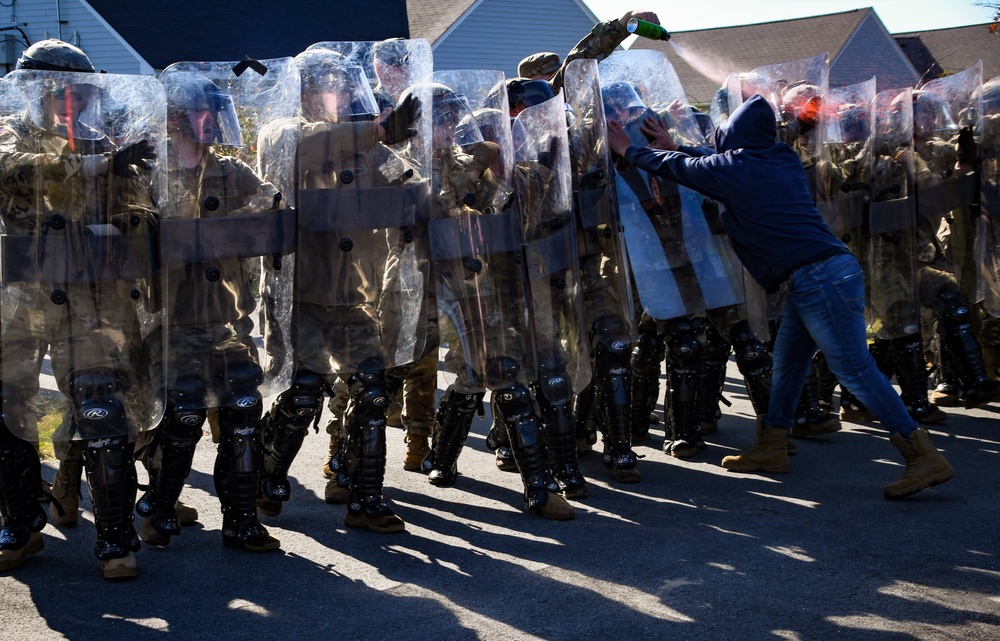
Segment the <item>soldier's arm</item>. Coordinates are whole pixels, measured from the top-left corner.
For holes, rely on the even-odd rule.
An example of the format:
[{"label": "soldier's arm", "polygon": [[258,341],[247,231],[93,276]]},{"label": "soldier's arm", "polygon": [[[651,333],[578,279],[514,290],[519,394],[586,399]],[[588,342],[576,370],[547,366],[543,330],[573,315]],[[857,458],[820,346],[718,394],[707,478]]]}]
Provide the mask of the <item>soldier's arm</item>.
[{"label": "soldier's arm", "polygon": [[589,34],[576,44],[563,60],[562,65],[550,81],[554,92],[558,93],[562,87],[566,69],[571,62],[578,59],[591,59],[602,60],[612,53],[630,34],[627,30],[626,26],[629,20],[633,17],[660,24],[656,14],[652,12],[629,11],[619,19],[599,23],[594,26]]},{"label": "soldier's arm", "polygon": [[0,185],[10,193],[21,194],[33,191],[37,180],[44,179],[55,181],[67,180],[81,173],[85,176],[99,175],[108,172],[110,155],[104,154],[91,155],[42,153],[23,151],[23,145],[17,133],[11,127],[5,126],[0,129]]},{"label": "soldier's arm", "polygon": [[240,198],[241,206],[228,214],[233,215],[238,215],[255,213],[283,207],[280,199],[276,202],[275,197],[279,193],[276,187],[270,183],[265,181],[246,163],[236,158],[232,158],[233,175],[236,191]]},{"label": "soldier's arm", "polygon": [[298,154],[300,165],[300,173],[323,171],[326,164],[331,162],[335,163],[356,153],[365,153],[379,145],[379,125],[375,122],[361,122],[327,123],[306,123],[302,125],[299,141]]}]

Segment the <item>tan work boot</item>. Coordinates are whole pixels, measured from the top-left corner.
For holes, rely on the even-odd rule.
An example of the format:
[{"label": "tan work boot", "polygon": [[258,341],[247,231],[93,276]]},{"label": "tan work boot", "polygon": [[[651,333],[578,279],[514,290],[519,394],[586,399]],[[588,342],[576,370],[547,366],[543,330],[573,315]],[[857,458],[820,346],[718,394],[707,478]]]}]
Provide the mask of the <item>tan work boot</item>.
[{"label": "tan work boot", "polygon": [[428,441],[428,437],[423,435],[406,435],[404,439],[406,443],[406,452],[404,457],[403,468],[406,471],[411,471],[420,472],[422,463],[430,451],[430,447]]},{"label": "tan work boot", "polygon": [[956,407],[961,404],[962,398],[960,390],[954,385],[947,383],[939,383],[936,387],[930,394],[930,402],[935,405],[941,407]]},{"label": "tan work boot", "polygon": [[336,478],[329,478],[325,488],[324,497],[325,502],[332,504],[343,504],[349,502],[351,493],[349,488],[340,486]]},{"label": "tan work boot", "polygon": [[178,518],[179,525],[188,525],[197,521],[199,514],[196,508],[187,505],[178,500],[175,504],[175,512]]},{"label": "tan work boot", "polygon": [[785,473],[789,472],[788,451],[788,436],[789,430],[775,427],[764,427],[758,430],[754,445],[745,452],[739,455],[725,457],[721,463],[722,467],[731,471],[748,473],[750,472]]},{"label": "tan work boot", "polygon": [[714,434],[718,432],[718,419],[714,419],[709,421],[700,421],[700,432],[702,436]]},{"label": "tan work boot", "polygon": [[170,535],[162,533],[154,527],[151,516],[142,517],[139,532],[140,538],[145,542],[158,547],[166,546],[170,541]]},{"label": "tan work boot", "polygon": [[549,492],[545,503],[536,507],[533,511],[537,514],[547,519],[554,520],[569,520],[575,518],[575,509],[560,495],[555,493]]},{"label": "tan work boot", "polygon": [[[756,428],[756,432],[758,439],[760,433],[764,428],[765,415],[758,415],[755,422]],[[787,448],[788,456],[793,456],[797,455],[797,446],[793,440],[789,437],[787,444]]]},{"label": "tan work boot", "polygon": [[[0,572],[11,570],[21,566],[27,557],[40,553],[44,548],[44,542],[40,532],[29,532],[26,543],[19,548],[15,549],[5,548],[0,550]],[[13,538],[16,540],[23,537],[25,530],[24,528],[17,528],[22,533]],[[5,530],[5,533],[10,532],[10,530]]]},{"label": "tan work boot", "polygon": [[400,428],[404,427],[401,416],[402,416],[403,405],[402,398],[402,392],[400,391],[392,401],[387,409],[386,416],[386,426],[391,427]]},{"label": "tan work boot", "polygon": [[138,574],[137,566],[134,554],[130,552],[126,557],[109,559],[100,561],[101,570],[105,579],[112,580],[130,579],[136,577]]},{"label": "tan work boot", "polygon": [[385,504],[376,501],[372,501],[363,506],[359,503],[352,503],[349,507],[345,519],[345,526],[356,528],[366,528],[371,531],[381,533],[399,533],[405,530],[405,522]]},{"label": "tan work boot", "polygon": [[67,527],[74,527],[78,524],[81,494],[81,485],[83,469],[83,461],[75,458],[68,458],[61,461],[52,485],[52,496],[53,500],[49,505],[49,512],[52,522],[57,525]]},{"label": "tan work boot", "polygon": [[328,455],[323,467],[323,473],[326,478],[332,478],[335,474],[333,469],[331,467],[331,463],[335,457],[339,454],[340,448],[340,440],[338,434],[332,433],[330,437]]},{"label": "tan work boot", "polygon": [[956,473],[950,463],[945,459],[931,442],[929,434],[925,428],[918,428],[906,438],[897,432],[890,437],[890,441],[902,455],[906,463],[906,468],[900,479],[884,487],[884,496],[888,499],[897,499],[911,495],[921,490],[947,481],[955,477]]}]

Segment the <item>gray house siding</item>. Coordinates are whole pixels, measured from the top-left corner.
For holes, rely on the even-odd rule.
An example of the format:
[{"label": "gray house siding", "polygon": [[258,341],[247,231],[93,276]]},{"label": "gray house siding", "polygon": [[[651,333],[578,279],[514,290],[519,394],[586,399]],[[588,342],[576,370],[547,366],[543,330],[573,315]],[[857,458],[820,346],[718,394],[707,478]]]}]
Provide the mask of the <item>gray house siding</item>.
[{"label": "gray house siding", "polygon": [[[12,12],[11,21],[21,26],[32,44],[49,37],[61,39],[78,46],[88,54],[97,69],[113,73],[153,73],[152,68],[141,60],[97,15],[87,3],[81,0],[18,0],[11,9],[2,8],[1,16],[7,11]],[[24,49],[24,42],[17,42],[14,47],[17,57]],[[15,35],[20,39],[20,34],[15,31],[4,32]],[[57,14],[65,24],[60,25],[57,20]]]},{"label": "gray house siding", "polygon": [[472,7],[469,13],[435,43],[433,48],[435,70],[460,69],[500,69],[509,77],[516,76],[517,63],[526,56],[539,51],[553,51],[563,56],[584,36],[592,29],[597,20],[575,0],[548,0],[542,3],[535,0],[484,0]]},{"label": "gray house siding", "polygon": [[876,75],[878,91],[899,87],[913,86],[919,77],[912,65],[899,48],[894,40],[874,13],[870,13],[861,23],[840,53],[830,64],[830,87],[850,85],[865,81]]}]

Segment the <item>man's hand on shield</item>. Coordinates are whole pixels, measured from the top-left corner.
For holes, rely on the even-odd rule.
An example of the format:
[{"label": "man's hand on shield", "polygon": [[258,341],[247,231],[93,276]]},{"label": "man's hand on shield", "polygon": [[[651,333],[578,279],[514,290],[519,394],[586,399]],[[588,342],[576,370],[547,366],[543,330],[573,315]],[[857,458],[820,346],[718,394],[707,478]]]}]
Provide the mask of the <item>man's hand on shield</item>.
[{"label": "man's hand on shield", "polygon": [[115,151],[112,156],[111,171],[114,175],[124,178],[135,177],[134,167],[149,172],[152,168],[152,163],[156,158],[155,148],[148,140],[144,139],[126,145]]},{"label": "man's hand on shield", "polygon": [[389,145],[394,145],[412,137],[417,134],[417,130],[413,126],[421,112],[421,105],[419,99],[410,93],[396,108],[390,111],[379,123],[383,133],[382,140]]}]

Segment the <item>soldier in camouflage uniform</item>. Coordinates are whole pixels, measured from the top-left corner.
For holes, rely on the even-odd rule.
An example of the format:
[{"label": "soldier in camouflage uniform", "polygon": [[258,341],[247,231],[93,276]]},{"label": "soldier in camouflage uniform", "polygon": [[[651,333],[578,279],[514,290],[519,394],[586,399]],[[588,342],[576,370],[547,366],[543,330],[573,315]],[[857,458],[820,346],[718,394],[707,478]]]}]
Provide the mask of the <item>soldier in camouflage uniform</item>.
[{"label": "soldier in camouflage uniform", "polygon": [[302,117],[274,123],[260,135],[260,154],[266,166],[268,156],[295,153],[298,165],[297,188],[299,209],[298,272],[308,276],[297,279],[295,297],[295,373],[291,388],[280,394],[265,418],[265,455],[259,507],[262,514],[276,515],[291,493],[287,473],[310,424],[319,417],[324,389],[331,389],[338,376],[346,382],[352,398],[345,417],[350,440],[332,463],[326,498],[350,498],[344,525],[380,532],[401,532],[406,526],[383,500],[382,489],[385,467],[385,409],[400,384],[401,375],[388,369],[394,364],[393,329],[386,320],[385,296],[387,260],[393,253],[402,254],[412,239],[402,229],[364,229],[364,214],[403,215],[399,211],[362,212],[349,209],[353,201],[380,188],[405,189],[409,184],[420,185],[420,176],[410,164],[388,147],[412,137],[420,103],[411,98],[377,120],[377,106],[364,72],[337,52],[314,48],[295,57],[302,79]]},{"label": "soldier in camouflage uniform", "polygon": [[[39,532],[47,521],[38,503],[39,456],[24,439],[34,430],[39,371],[47,349],[51,351],[51,367],[64,403],[63,431],[54,438],[81,442],[97,530],[96,554],[105,579],[124,579],[138,575],[134,555],[140,547],[131,518],[137,482],[132,457],[137,430],[150,426],[161,407],[149,396],[149,373],[143,367],[139,300],[145,301],[146,282],[126,276],[131,266],[139,267],[139,279],[149,276],[138,262],[150,248],[148,232],[157,214],[149,194],[154,148],[146,138],[119,147],[102,132],[105,123],[81,121],[81,115],[99,113],[103,92],[115,79],[110,75],[88,82],[94,66],[80,49],[59,41],[46,39],[26,49],[16,66],[24,72],[3,79],[6,87],[25,91],[27,110],[0,121],[0,186],[5,247],[2,355],[0,445],[0,570],[11,570],[44,547]],[[84,232],[136,239],[134,245],[121,245],[119,257],[88,255],[100,245],[83,241]],[[18,257],[17,237],[47,241]],[[11,273],[16,262],[27,268],[36,260],[40,273],[19,278]],[[163,94],[154,91],[146,97],[154,101]],[[64,261],[62,270],[48,261]]]},{"label": "soldier in camouflage uniform", "polygon": [[[279,548],[279,543],[257,520],[256,501],[259,481],[261,394],[263,372],[255,343],[249,337],[257,302],[251,283],[250,261],[220,256],[225,243],[209,231],[182,228],[207,246],[205,262],[162,252],[166,317],[153,340],[167,340],[167,412],[148,451],[149,488],[136,506],[142,518],[140,534],[147,543],[165,547],[181,530],[176,504],[190,469],[208,407],[219,407],[220,430],[215,479],[223,514],[223,544],[259,553]],[[195,72],[168,68],[159,76],[167,90],[169,143],[167,192],[159,198],[163,218],[187,221],[269,213],[280,206],[281,197],[274,186],[263,181],[243,160],[222,154],[222,146],[239,146],[239,126],[231,97],[205,76]],[[178,240],[165,223],[161,235],[165,249]],[[211,269],[217,270],[214,276],[204,276]]]}]

